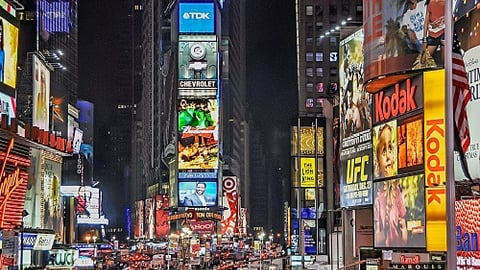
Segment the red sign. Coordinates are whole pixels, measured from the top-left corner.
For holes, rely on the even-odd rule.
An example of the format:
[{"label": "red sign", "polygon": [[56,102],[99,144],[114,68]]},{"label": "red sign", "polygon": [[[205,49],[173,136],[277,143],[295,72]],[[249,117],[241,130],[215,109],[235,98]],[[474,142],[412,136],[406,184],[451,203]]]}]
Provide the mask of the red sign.
[{"label": "red sign", "polygon": [[1,164],[0,171],[0,227],[4,229],[12,229],[17,225],[21,225],[22,216],[22,212],[24,205],[27,188],[28,178],[28,169],[30,166],[30,158],[14,154],[14,140],[12,137],[6,146],[5,151],[0,151],[0,160]]}]

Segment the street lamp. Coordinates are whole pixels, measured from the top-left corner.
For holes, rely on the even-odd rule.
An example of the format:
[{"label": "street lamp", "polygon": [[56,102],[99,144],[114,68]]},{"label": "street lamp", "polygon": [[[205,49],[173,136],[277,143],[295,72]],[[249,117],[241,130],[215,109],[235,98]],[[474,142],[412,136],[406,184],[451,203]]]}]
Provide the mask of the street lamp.
[{"label": "street lamp", "polygon": [[265,235],[265,233],[263,232],[258,235],[260,242],[260,261],[259,259],[260,263],[260,270],[262,269],[262,254],[263,246],[263,242]]},{"label": "street lamp", "polygon": [[95,234],[92,238],[94,242],[94,257],[97,257],[97,248],[96,243],[97,237]]}]

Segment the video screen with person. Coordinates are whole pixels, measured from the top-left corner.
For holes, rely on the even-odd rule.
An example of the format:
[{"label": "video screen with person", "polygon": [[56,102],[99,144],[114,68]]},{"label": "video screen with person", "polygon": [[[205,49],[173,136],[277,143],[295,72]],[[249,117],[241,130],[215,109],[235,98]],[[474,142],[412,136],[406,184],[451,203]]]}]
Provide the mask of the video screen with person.
[{"label": "video screen with person", "polygon": [[178,195],[179,200],[178,205],[185,207],[212,207],[217,205],[217,179],[208,179],[208,181],[203,179],[199,179],[196,181],[180,181],[178,187],[179,197]]}]

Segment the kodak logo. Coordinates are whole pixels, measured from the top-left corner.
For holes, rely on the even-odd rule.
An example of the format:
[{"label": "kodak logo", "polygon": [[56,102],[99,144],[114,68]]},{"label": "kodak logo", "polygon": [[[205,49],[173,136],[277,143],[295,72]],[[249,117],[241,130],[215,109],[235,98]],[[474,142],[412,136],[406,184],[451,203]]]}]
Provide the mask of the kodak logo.
[{"label": "kodak logo", "polygon": [[404,114],[409,111],[417,109],[417,105],[415,99],[416,86],[411,84],[411,79],[407,79],[405,84],[405,88],[400,89],[400,84],[396,83],[394,92],[390,96],[386,95],[384,90],[376,94],[375,95],[375,121],[378,122],[384,121],[397,116]]}]

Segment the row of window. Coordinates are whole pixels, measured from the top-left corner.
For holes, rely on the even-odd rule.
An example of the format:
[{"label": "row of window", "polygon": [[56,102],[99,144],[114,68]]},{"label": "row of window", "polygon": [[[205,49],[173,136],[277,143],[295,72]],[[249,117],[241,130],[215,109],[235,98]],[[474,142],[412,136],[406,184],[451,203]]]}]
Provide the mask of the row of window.
[{"label": "row of window", "polygon": [[[338,42],[338,37],[336,36],[325,37],[321,37],[320,34],[319,34],[317,38],[315,38],[315,45],[316,47],[320,47],[324,41],[328,38],[329,44],[331,48],[335,48],[338,47],[339,43]],[[312,37],[306,37],[305,42],[307,48],[311,48],[314,46],[313,42],[314,38]],[[317,31],[317,33],[319,33],[322,31]]]},{"label": "row of window", "polygon": [[323,106],[323,104],[324,98],[306,98],[305,101],[305,108],[322,108]]},{"label": "row of window", "polygon": [[[308,62],[314,62],[312,61],[319,62],[323,62],[324,60],[324,56],[323,52],[306,52],[305,57],[305,61]],[[337,62],[338,60],[338,52],[334,51],[329,53],[329,62]]]},{"label": "row of window", "polygon": [[[324,77],[324,68],[322,67],[315,67],[317,68],[310,67],[306,67],[305,72],[305,76],[308,78],[312,78],[316,77],[320,78]],[[338,73],[338,68],[333,66],[330,66],[330,77],[337,77]],[[314,72],[315,70],[315,74]]]}]

